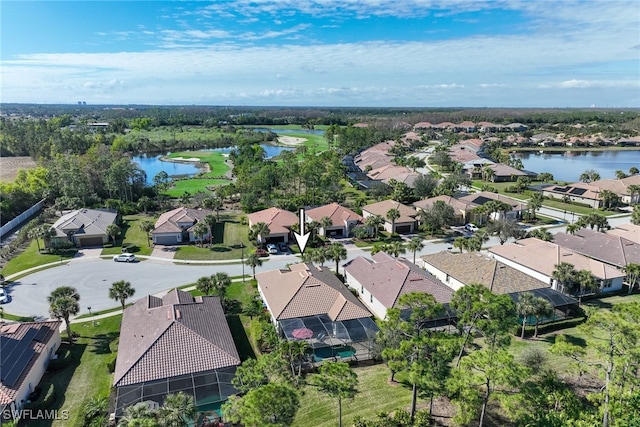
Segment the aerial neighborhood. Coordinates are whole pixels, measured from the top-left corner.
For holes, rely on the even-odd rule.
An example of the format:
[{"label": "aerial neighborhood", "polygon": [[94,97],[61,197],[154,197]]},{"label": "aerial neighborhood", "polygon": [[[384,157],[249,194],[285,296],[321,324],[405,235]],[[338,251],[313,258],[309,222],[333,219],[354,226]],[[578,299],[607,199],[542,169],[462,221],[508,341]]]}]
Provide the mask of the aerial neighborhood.
[{"label": "aerial neighborhood", "polygon": [[640,420],[640,290],[640,172],[638,112],[491,110],[345,110],[257,108],[122,107],[6,104],[0,116],[2,223],[0,318],[0,424],[11,426],[371,426],[632,426]]}]

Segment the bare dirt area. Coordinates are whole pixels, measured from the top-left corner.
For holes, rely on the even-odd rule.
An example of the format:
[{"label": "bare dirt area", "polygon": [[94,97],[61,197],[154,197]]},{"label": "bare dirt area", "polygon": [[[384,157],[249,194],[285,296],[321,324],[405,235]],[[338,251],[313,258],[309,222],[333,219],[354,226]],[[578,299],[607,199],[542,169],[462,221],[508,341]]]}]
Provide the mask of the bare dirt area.
[{"label": "bare dirt area", "polygon": [[303,143],[308,140],[306,138],[302,138],[289,136],[279,136],[278,138],[278,142],[285,145],[299,145]]},{"label": "bare dirt area", "polygon": [[7,182],[12,182],[16,177],[19,170],[24,169],[32,169],[36,167],[36,162],[29,157],[0,157],[0,181]]}]

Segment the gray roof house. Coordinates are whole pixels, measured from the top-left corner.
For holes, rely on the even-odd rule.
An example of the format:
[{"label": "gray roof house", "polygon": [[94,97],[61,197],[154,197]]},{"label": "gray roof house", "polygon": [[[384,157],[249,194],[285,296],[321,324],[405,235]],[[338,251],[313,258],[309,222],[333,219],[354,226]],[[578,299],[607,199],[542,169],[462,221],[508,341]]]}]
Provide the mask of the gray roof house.
[{"label": "gray roof house", "polygon": [[[192,228],[206,216],[213,213],[210,209],[196,209],[180,207],[173,210],[163,213],[155,223],[155,227],[151,232],[152,239],[154,244],[169,245],[194,242],[196,239]],[[204,239],[210,238],[208,231]]]},{"label": "gray roof house", "polygon": [[198,409],[203,410],[218,406],[237,392],[232,383],[236,368],[241,362],[219,298],[210,296],[194,297],[183,291],[175,289],[161,298],[148,295],[124,310],[120,332],[119,349],[115,369],[113,384],[116,388],[115,413],[119,418],[127,406],[150,400],[161,405],[166,394],[181,391],[193,396]]},{"label": "gray roof house", "polygon": [[630,263],[640,264],[640,244],[627,239],[623,237],[588,229],[581,229],[573,235],[565,233],[558,233],[554,235],[553,241],[562,247],[572,250],[578,253],[616,267],[623,268]]},{"label": "gray roof house", "polygon": [[117,212],[112,210],[102,209],[91,209],[83,208],[63,215],[53,224],[52,228],[56,234],[48,241],[48,245],[55,246],[64,242],[69,241],[79,247],[96,246],[100,246],[108,242],[109,237],[106,231],[108,226],[115,223],[117,218]]}]

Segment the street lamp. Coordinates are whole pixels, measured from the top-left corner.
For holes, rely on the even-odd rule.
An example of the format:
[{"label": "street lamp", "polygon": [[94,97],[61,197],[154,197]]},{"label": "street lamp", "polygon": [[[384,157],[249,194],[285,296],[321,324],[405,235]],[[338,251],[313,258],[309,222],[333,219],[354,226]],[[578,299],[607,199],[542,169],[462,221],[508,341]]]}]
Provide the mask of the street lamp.
[{"label": "street lamp", "polygon": [[91,306],[88,307],[89,315],[93,314],[91,312]]}]

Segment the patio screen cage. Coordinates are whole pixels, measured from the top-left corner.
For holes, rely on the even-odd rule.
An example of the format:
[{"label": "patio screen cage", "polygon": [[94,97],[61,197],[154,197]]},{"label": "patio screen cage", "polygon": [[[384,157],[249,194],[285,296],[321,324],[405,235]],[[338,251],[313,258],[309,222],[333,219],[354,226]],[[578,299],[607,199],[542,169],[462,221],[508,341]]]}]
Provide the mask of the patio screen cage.
[{"label": "patio screen cage", "polygon": [[236,367],[232,366],[215,370],[207,371],[129,385],[117,387],[115,403],[116,417],[122,417],[125,408],[145,401],[155,401],[161,406],[166,395],[180,392],[180,391],[193,396],[198,411],[206,411],[212,407],[217,407],[230,396],[238,393],[231,383],[235,375]]}]

